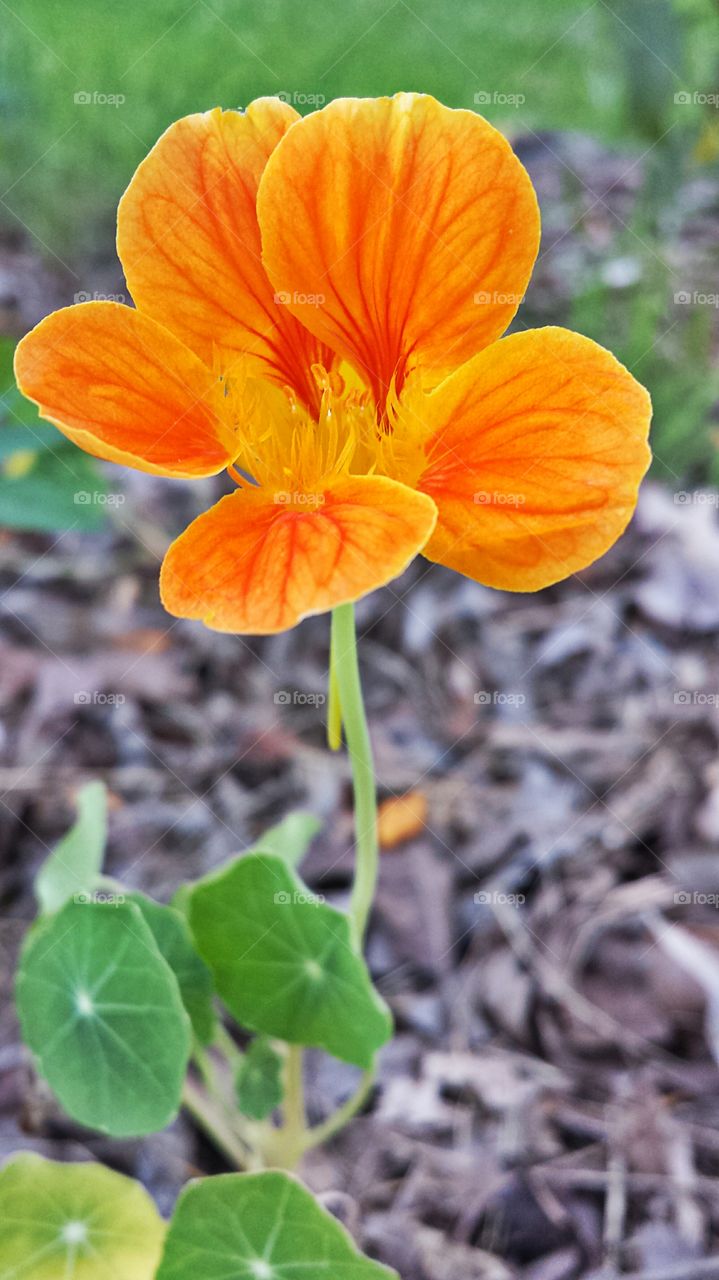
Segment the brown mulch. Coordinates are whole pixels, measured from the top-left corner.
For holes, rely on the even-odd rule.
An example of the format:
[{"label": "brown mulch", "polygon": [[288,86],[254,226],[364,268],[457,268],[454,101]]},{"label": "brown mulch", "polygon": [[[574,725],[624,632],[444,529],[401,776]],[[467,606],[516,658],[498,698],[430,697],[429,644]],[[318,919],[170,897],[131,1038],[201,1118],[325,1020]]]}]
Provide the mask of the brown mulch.
[{"label": "brown mulch", "polygon": [[[362,665],[383,800],[419,791],[426,812],[418,833],[386,850],[369,944],[371,971],[396,1016],[397,1037],[382,1055],[379,1083],[366,1111],[333,1143],[307,1160],[302,1174],[370,1253],[397,1268],[403,1280],[574,1280],[625,1275],[644,1280],[687,1280],[719,1273],[719,1034],[719,540],[715,494],[682,504],[649,483],[629,533],[597,567],[541,595],[516,597],[490,591],[424,562],[358,606]],[[311,808],[325,823],[304,867],[309,882],[340,906],[346,902],[351,864],[351,792],[346,757],[327,752],[324,734],[328,619],[312,619],[291,633],[259,641],[217,635],[164,615],[157,594],[158,562],[169,540],[217,493],[217,484],[161,481],[110,471],[125,496],[103,534],[0,535],[0,1144],[0,1159],[22,1146],[62,1160],[91,1155],[144,1180],[166,1213],[187,1177],[224,1167],[187,1118],[144,1142],[115,1142],[84,1132],[63,1117],[31,1071],[18,1037],[10,990],[18,944],[33,914],[32,875],[70,822],[78,784],[101,776],[112,795],[109,871],[166,901],[181,881],[215,868],[292,808]],[[310,1114],[319,1120],[352,1089],[352,1072],[311,1054]],[[549,256],[539,280],[559,312],[575,261]],[[584,158],[597,190],[610,186],[618,162],[594,152]],[[561,239],[575,210],[544,219],[550,237]],[[638,175],[608,196],[623,217]],[[554,168],[537,175],[551,201]],[[605,254],[601,208],[592,215]],[[105,267],[101,287],[118,289]]]}]

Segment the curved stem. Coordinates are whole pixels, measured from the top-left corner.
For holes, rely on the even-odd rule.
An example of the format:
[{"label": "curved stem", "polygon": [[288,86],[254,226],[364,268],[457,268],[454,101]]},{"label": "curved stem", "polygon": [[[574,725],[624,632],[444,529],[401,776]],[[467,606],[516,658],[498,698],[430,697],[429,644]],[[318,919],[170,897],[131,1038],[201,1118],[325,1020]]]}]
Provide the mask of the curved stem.
[{"label": "curved stem", "polygon": [[313,1127],[306,1132],[304,1145],[305,1150],[320,1145],[342,1129],[346,1123],[356,1115],[370,1094],[375,1078],[375,1066],[363,1073],[358,1089],[348,1100],[323,1122]]},{"label": "curved stem", "polygon": [[377,808],[373,758],[360,681],[353,604],[338,606],[332,613],[332,649],[342,717],[353,774],[355,813],[356,866],[350,909],[357,946],[361,947],[375,891],[379,863],[377,833]]},{"label": "curved stem", "polygon": [[182,1101],[183,1105],[215,1145],[235,1167],[242,1171],[252,1167],[252,1154],[245,1146],[241,1139],[232,1132],[225,1115],[218,1105],[201,1090],[188,1077],[183,1088]]}]

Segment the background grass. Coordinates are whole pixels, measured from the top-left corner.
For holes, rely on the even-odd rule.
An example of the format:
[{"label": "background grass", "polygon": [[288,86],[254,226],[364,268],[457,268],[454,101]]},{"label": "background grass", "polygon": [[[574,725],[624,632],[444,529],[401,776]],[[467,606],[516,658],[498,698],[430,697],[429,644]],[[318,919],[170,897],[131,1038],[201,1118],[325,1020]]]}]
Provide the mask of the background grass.
[{"label": "background grass", "polygon": [[[676,106],[676,93],[719,90],[719,8],[715,0],[363,0],[91,0],[0,0],[0,226],[17,229],[47,256],[72,265],[107,255],[113,243],[115,207],[137,163],[168,124],[183,114],[217,105],[241,107],[258,95],[286,92],[303,111],[341,94],[374,95],[412,88],[432,93],[450,105],[478,109],[512,136],[576,130],[638,156],[647,151],[644,190],[630,234],[646,246],[641,285],[618,295],[596,278],[577,279],[573,323],[612,348],[629,363],[642,356],[641,376],[648,384],[659,409],[656,428],[665,474],[674,483],[718,476],[710,419],[717,388],[712,366],[712,315],[685,316],[668,347],[660,340],[672,299],[671,240],[682,235],[682,185],[693,167],[712,171],[719,153],[719,110],[693,103]],[[77,93],[122,95],[121,106],[77,104]]]}]

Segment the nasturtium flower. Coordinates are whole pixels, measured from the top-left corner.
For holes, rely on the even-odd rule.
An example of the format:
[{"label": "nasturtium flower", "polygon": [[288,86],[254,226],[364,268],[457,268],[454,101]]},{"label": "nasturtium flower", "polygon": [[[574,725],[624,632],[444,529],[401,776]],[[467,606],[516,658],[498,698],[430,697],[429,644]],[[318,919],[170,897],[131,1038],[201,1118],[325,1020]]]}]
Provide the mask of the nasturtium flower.
[{"label": "nasturtium flower", "polygon": [[161,570],[160,593],[168,612],[229,632],[268,634],[363,595],[395,578],[420,553],[494,588],[534,591],[586,567],[613,545],[631,517],[648,460],[649,395],[609,352],[581,335],[553,327],[503,336],[526,290],[539,245],[539,211],[530,178],[503,136],[473,111],[448,109],[429,96],[401,93],[392,98],[336,100],[304,119],[279,99],[258,99],[243,113],[214,110],[173,123],[140,165],[118,207],[118,249],[135,308],[105,301],[81,303],[48,316],[18,345],[17,382],[43,415],[88,453],[154,474],[195,479],[229,470],[238,487],[194,521],[170,547]]}]

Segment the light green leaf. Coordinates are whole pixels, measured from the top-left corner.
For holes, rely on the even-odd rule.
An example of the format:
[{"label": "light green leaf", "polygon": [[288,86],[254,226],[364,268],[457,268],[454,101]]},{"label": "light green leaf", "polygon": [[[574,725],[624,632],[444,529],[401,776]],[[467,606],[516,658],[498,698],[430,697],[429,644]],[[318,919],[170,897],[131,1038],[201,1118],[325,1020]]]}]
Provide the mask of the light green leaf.
[{"label": "light green leaf", "polygon": [[236,1077],[236,1087],[239,1109],[247,1117],[258,1121],[266,1119],[280,1104],[283,1097],[283,1061],[266,1038],[259,1036],[252,1041],[242,1061]]},{"label": "light green leaf", "polygon": [[174,974],[160,953],[152,933],[137,905],[69,902],[58,914],[40,921],[30,932],[22,951],[17,987],[17,1003],[24,1039],[37,1058],[38,1068],[67,1112],[79,1122],[119,1137],[150,1133],[165,1127],[177,1114],[190,1050],[190,1025]]},{"label": "light green leaf", "polygon": [[35,1154],[18,1153],[0,1169],[0,1273],[2,1280],[152,1280],[160,1257],[166,1227],[141,1184],[95,1163],[64,1164],[48,1161]]},{"label": "light green leaf", "polygon": [[319,818],[307,812],[297,811],[288,815],[280,822],[267,830],[246,853],[260,852],[280,857],[291,868],[297,867],[305,855],[312,840],[322,828],[323,823]]},{"label": "light green leaf", "polygon": [[156,1280],[258,1280],[398,1280],[397,1273],[361,1255],[343,1226],[319,1206],[309,1192],[297,1180],[281,1172],[223,1175],[190,1184],[181,1195],[172,1219]]},{"label": "light green leaf", "polygon": [[76,895],[92,896],[102,867],[107,837],[107,792],[103,781],[91,781],[81,788],[77,796],[77,820],[42,866],[35,880],[35,892],[41,911],[46,914],[57,910],[70,898]]},{"label": "light green leaf", "polygon": [[216,989],[241,1025],[290,1042],[324,1049],[344,1061],[368,1069],[377,1049],[390,1038],[392,1027],[390,1012],[373,987],[365,963],[353,948],[348,918],[313,895],[279,857],[258,854],[246,856],[195,886],[190,901],[190,925],[198,950],[213,971]]},{"label": "light green leaf", "polygon": [[195,950],[187,921],[181,913],[172,907],[159,904],[139,893],[133,893],[126,898],[137,905],[151,930],[160,952],[174,973],[178,983],[183,1002],[191,1021],[194,1032],[201,1043],[208,1044],[214,1037],[216,1021],[212,1000],[214,992],[212,976],[207,966]]}]

